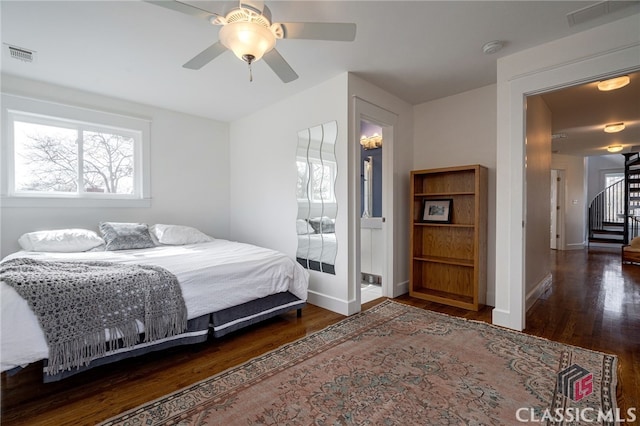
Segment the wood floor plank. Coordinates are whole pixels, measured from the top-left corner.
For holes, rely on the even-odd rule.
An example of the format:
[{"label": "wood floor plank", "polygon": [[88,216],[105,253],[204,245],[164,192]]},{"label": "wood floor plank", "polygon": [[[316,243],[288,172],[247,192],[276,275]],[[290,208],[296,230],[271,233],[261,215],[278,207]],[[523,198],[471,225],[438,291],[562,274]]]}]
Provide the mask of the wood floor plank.
[{"label": "wood floor plank", "polygon": [[[2,376],[2,400],[1,421],[3,425],[90,425],[196,382],[321,329],[342,319],[341,315],[310,305],[304,308],[301,319],[292,313],[280,316],[246,330],[202,344],[178,348],[98,368],[54,384],[41,384],[39,365],[32,366],[12,377]],[[640,266],[629,265],[621,266],[619,249],[592,249],[588,250],[552,253],[553,285],[528,311],[526,333],[594,350],[618,354],[620,363],[619,368],[618,403],[623,410],[640,406]],[[412,298],[406,295],[395,300],[403,303],[456,316],[487,322],[491,322],[491,307],[474,312]],[[362,306],[366,309],[379,303],[379,299]]]}]

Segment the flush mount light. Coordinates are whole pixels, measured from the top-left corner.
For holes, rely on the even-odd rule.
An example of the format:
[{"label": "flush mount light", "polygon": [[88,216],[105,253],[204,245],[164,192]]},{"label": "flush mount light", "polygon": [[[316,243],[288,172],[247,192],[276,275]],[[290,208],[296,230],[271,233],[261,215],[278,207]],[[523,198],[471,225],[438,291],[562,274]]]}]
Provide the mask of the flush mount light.
[{"label": "flush mount light", "polygon": [[613,153],[619,152],[623,150],[623,146],[621,145],[613,145],[607,147],[607,151]]},{"label": "flush mount light", "polygon": [[629,76],[625,75],[625,76],[616,77],[608,80],[600,81],[597,86],[600,91],[609,91],[618,89],[623,87],[629,84],[630,80]]},{"label": "flush mount light", "polygon": [[621,131],[625,129],[625,124],[622,122],[618,123],[609,124],[605,125],[604,130],[607,133],[616,133]]}]

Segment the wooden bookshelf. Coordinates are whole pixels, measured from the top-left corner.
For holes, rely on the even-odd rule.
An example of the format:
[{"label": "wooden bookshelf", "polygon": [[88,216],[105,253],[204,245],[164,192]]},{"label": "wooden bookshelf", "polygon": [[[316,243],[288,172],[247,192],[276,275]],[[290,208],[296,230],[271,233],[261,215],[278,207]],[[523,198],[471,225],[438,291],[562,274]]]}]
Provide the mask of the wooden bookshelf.
[{"label": "wooden bookshelf", "polygon": [[[488,174],[486,167],[477,165],[412,171],[410,178],[411,187],[410,282],[410,296],[476,311],[485,304],[486,293],[487,233],[487,196]],[[451,200],[451,222],[427,222],[423,221],[425,200],[443,200]]]}]

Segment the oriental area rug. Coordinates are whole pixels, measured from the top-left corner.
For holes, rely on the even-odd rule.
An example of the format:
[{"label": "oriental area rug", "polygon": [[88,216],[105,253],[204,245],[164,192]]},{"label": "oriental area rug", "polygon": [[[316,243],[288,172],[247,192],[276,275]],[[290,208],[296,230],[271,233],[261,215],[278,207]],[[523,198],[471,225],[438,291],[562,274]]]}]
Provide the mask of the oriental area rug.
[{"label": "oriental area rug", "polygon": [[466,320],[428,311],[388,300],[370,309],[238,366],[108,420],[103,425],[493,425],[517,424],[521,422],[552,424],[613,424],[616,419],[616,357],[550,341],[479,322]]}]

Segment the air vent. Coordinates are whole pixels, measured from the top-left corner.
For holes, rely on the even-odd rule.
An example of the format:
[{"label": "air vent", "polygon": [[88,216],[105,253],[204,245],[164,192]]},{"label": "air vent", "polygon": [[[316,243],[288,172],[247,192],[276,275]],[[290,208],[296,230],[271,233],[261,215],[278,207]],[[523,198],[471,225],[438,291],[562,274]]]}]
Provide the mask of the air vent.
[{"label": "air vent", "polygon": [[567,14],[567,18],[569,27],[593,20],[602,16],[615,12],[620,9],[630,6],[636,5],[640,2],[636,1],[611,1],[607,0],[605,1],[601,1]]},{"label": "air vent", "polygon": [[9,54],[11,58],[20,60],[24,62],[33,62],[35,57],[35,51],[27,49],[9,45],[5,45],[8,50]]}]

